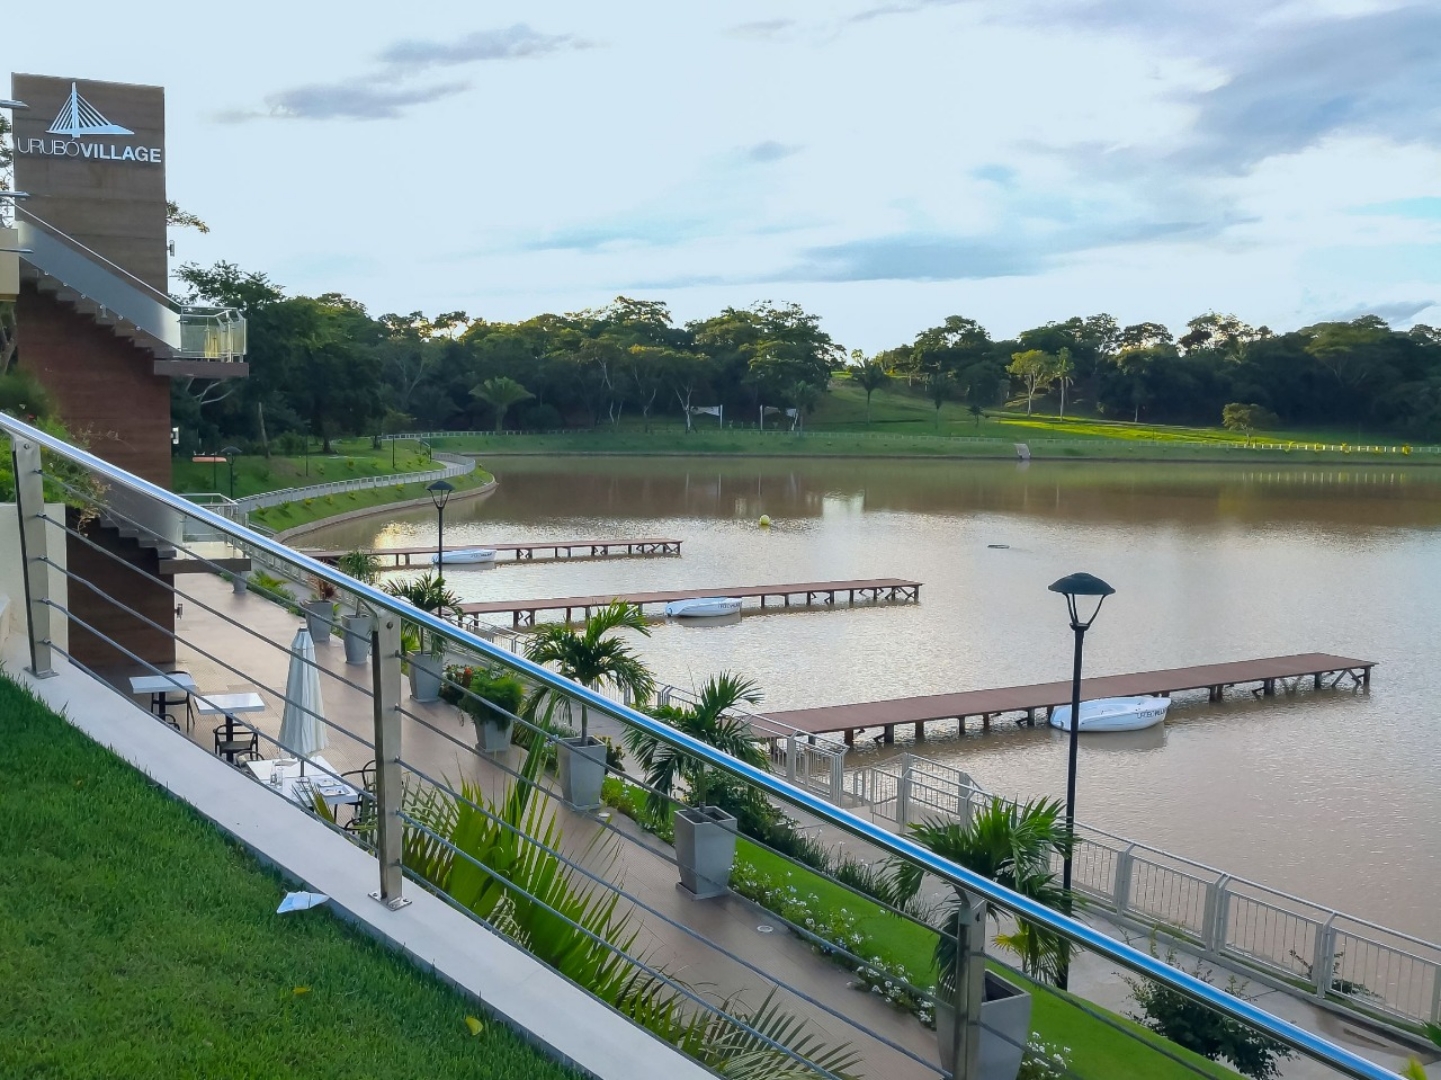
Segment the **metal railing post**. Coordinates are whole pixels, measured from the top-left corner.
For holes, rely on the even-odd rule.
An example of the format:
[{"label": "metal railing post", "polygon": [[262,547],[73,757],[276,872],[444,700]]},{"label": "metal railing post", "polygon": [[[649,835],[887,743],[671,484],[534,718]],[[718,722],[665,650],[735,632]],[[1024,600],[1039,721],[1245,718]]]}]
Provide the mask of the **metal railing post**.
[{"label": "metal railing post", "polygon": [[1336,932],[1334,928],[1335,914],[1317,927],[1312,967],[1312,975],[1315,986],[1314,993],[1317,998],[1324,1000],[1329,994],[1336,964],[1335,945]]},{"label": "metal railing post", "polygon": [[1231,875],[1223,874],[1217,881],[1207,884],[1203,913],[1203,932],[1202,939],[1204,947],[1213,954],[1219,956],[1224,949],[1226,937],[1226,927],[1229,905],[1229,894],[1227,890]]},{"label": "metal railing post", "polygon": [[1113,895],[1114,909],[1118,914],[1124,914],[1129,904],[1133,873],[1134,858],[1132,852],[1136,844],[1132,843],[1125,849],[1117,854],[1115,863]]},{"label": "metal railing post", "polygon": [[840,806],[844,805],[844,760],[840,755],[830,754],[829,758],[830,774],[830,801],[833,805]]},{"label": "metal railing post", "polygon": [[30,673],[39,679],[55,675],[51,645],[52,625],[49,590],[48,540],[46,530],[43,475],[40,448],[32,441],[16,437],[12,439],[12,459],[15,483],[19,539],[23,573],[31,666]]},{"label": "metal railing post", "polygon": [[786,777],[788,781],[795,782],[797,770],[796,765],[798,752],[795,732],[793,732],[786,736],[785,762],[786,768]]},{"label": "metal railing post", "polygon": [[902,830],[908,824],[913,767],[910,754],[903,756],[901,772],[897,782],[896,801],[896,823]]},{"label": "metal railing post", "polygon": [[985,957],[985,906],[973,898],[970,903],[958,906],[952,927],[958,933],[956,982],[952,990],[952,1006],[955,1012],[950,1049],[952,1080],[981,1080],[982,1005],[984,1000],[986,964]]},{"label": "metal railing post", "polygon": [[380,889],[370,895],[393,910],[410,903],[402,895],[403,865],[403,824],[400,818],[402,784],[401,765],[401,632],[399,615],[387,612],[379,618],[373,633],[372,663],[377,815],[376,850],[380,872]]}]

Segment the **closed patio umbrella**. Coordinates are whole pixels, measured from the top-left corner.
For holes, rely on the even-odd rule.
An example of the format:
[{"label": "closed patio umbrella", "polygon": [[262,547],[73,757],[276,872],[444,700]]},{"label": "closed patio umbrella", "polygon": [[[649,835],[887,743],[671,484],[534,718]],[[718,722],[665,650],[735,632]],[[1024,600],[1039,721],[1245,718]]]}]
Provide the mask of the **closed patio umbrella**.
[{"label": "closed patio umbrella", "polygon": [[299,757],[303,776],[305,760],[326,747],[328,743],[325,725],[320,721],[323,714],[319,672],[315,664],[315,646],[307,629],[301,626],[292,642],[282,721],[278,740],[282,746]]}]

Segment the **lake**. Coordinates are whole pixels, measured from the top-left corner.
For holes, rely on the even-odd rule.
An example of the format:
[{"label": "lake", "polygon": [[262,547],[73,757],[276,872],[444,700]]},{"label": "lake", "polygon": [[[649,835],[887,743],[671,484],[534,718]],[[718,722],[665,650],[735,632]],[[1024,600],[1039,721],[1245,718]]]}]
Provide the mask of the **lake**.
[{"label": "lake", "polygon": [[[1045,587],[1073,570],[1093,572],[1116,587],[1086,639],[1086,674],[1096,675],[1315,651],[1378,661],[1370,692],[1305,690],[1258,701],[1239,688],[1225,704],[1207,705],[1204,693],[1177,698],[1164,729],[1138,736],[1082,736],[1077,799],[1080,820],[1432,940],[1441,939],[1441,719],[1436,703],[1441,652],[1441,468],[1236,466],[835,460],[497,457],[486,462],[501,484],[488,499],[457,502],[446,513],[446,543],[661,535],[684,539],[683,556],[453,568],[447,580],[467,600],[554,596],[894,576],[924,582],[920,604],[759,613],[721,627],[658,624],[642,650],[661,680],[686,687],[726,668],[758,680],[775,709],[1069,679],[1072,642],[1062,599]],[[987,790],[1010,795],[1065,794],[1065,735],[1002,721],[988,734],[940,735],[920,744],[920,751],[971,773]],[[435,511],[421,509],[330,527],[304,543],[335,547],[435,543]],[[862,738],[850,757],[897,752],[873,747]]]}]

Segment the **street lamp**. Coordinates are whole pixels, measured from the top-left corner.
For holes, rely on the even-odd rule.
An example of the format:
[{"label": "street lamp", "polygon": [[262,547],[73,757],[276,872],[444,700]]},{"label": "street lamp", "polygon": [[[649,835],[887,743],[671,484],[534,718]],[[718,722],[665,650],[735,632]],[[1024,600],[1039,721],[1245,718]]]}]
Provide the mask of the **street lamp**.
[{"label": "street lamp", "polygon": [[[1067,914],[1071,914],[1072,857],[1074,842],[1075,805],[1083,646],[1084,635],[1094,621],[1105,598],[1116,591],[1108,583],[1088,573],[1074,573],[1051,584],[1048,589],[1066,597],[1070,625],[1075,634],[1068,759],[1066,813],[1067,846],[1064,854],[1062,883]],[[1066,989],[1068,981],[1068,961],[1059,972],[1058,987]],[[1090,607],[1091,597],[1095,600],[1094,607]]]},{"label": "street lamp", "polygon": [[234,464],[233,455],[238,455],[242,453],[241,449],[232,445],[225,447],[219,452],[226,457],[229,471],[229,494],[233,502],[235,494],[234,473]]},{"label": "street lamp", "polygon": [[443,578],[443,527],[444,510],[450,496],[454,489],[453,485],[442,479],[431,483],[426,489],[429,493],[438,513],[438,526],[437,569],[438,577]]}]

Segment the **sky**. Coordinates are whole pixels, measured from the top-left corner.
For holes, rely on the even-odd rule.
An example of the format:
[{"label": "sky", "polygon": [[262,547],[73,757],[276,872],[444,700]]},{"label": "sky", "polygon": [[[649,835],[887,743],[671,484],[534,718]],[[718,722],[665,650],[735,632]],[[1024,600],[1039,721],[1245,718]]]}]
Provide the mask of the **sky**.
[{"label": "sky", "polygon": [[1396,326],[1441,322],[1441,1],[1407,5],[1359,0],[952,0],[573,2],[252,3],[227,8],[71,0],[9,12],[0,58],[12,70],[166,86],[169,195],[212,227],[209,236],[176,230],[177,262],[230,260],[297,293],[345,292],[376,313],[461,310],[492,321],[601,306],[621,294],[665,301],[680,322],[763,300],[802,303],[842,345],[870,352],[900,344],[952,314],[977,318],[999,338],[1047,321],[1100,312],[1172,326],[1212,309],[1280,330],[1374,311]]}]

